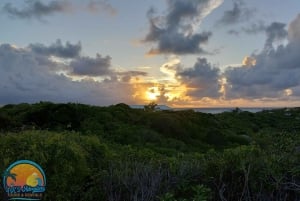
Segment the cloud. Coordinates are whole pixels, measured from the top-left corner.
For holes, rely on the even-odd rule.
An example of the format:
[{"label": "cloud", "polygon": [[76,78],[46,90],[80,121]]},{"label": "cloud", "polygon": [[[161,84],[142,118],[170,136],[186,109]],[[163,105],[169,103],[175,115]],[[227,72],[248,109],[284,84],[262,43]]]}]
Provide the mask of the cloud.
[{"label": "cloud", "polygon": [[236,0],[233,2],[233,6],[232,10],[228,10],[224,12],[223,16],[217,21],[217,25],[223,25],[223,26],[236,24],[242,22],[247,21],[253,15],[254,11],[254,10],[247,8],[245,4],[242,0]]},{"label": "cloud", "polygon": [[267,47],[275,41],[279,41],[286,38],[287,34],[287,31],[283,28],[285,28],[286,24],[279,22],[274,22],[269,25],[267,25],[262,21],[257,21],[259,22],[252,23],[242,27],[241,28],[240,30],[235,30],[233,29],[226,32],[232,35],[238,35],[241,33],[245,33],[251,35],[260,33],[264,33],[267,35],[268,39],[268,41],[266,41]]},{"label": "cloud", "polygon": [[176,58],[172,58],[171,60],[164,64],[160,67],[160,71],[166,75],[168,75],[169,78],[174,79],[176,75],[177,71],[177,70],[181,68],[180,59],[179,59],[175,57]]},{"label": "cloud", "polygon": [[71,58],[78,57],[80,54],[82,48],[80,42],[76,44],[72,44],[68,42],[66,42],[65,47],[62,43],[60,39],[59,38],[56,42],[49,46],[48,47],[44,45],[39,43],[35,44],[30,44],[29,47],[33,52],[47,56],[54,56],[64,58]]},{"label": "cloud", "polygon": [[220,5],[224,1],[220,0],[167,0],[168,7],[167,14],[159,17],[155,15],[154,9],[149,9],[148,16],[150,25],[150,29],[143,42],[156,43],[157,47],[151,49],[147,54],[189,54],[208,53],[200,46],[207,43],[212,34],[211,32],[207,32],[197,33],[196,30],[203,19],[205,17],[214,9]]},{"label": "cloud", "polygon": [[[63,74],[59,73],[59,69],[64,68],[66,64],[62,64],[58,62],[54,62],[48,55],[42,54],[38,54],[30,48],[21,48],[8,44],[0,44],[0,104],[17,103],[26,102],[31,103],[41,101],[66,102],[78,102],[87,104],[102,105],[108,105],[123,102],[130,104],[135,103],[135,100],[131,97],[134,92],[134,88],[132,84],[123,80],[114,79],[114,76],[120,76],[121,78],[126,75],[130,75],[134,77],[144,75],[140,72],[123,72],[122,76],[112,71],[112,75],[103,81],[101,82],[95,80],[88,77],[79,81],[75,81]],[[91,60],[94,61],[102,60],[111,62],[111,58],[101,57],[100,55]],[[84,58],[82,64],[90,65],[89,59]]]},{"label": "cloud", "polygon": [[260,22],[253,23],[246,26],[242,27],[242,32],[246,33],[247,34],[255,34],[265,32],[265,31],[267,27],[263,21],[258,21]]},{"label": "cloud", "polygon": [[289,40],[293,42],[298,44],[300,41],[300,14],[298,14],[298,15],[290,24],[288,30],[288,36]]},{"label": "cloud", "polygon": [[[298,16],[289,26],[288,32],[284,29],[285,24],[276,22],[269,25],[266,29],[266,35],[267,35],[265,48],[259,53],[251,56],[256,62],[251,68],[239,67],[226,69],[224,75],[227,80],[227,98],[247,98],[251,99],[262,98],[286,98],[286,96],[296,96],[296,92],[300,85],[300,59],[299,55],[300,49],[299,41],[300,37],[300,32],[297,31],[300,23],[300,17]],[[287,34],[289,37],[286,45],[281,44],[274,47],[273,43],[279,40],[286,38]]]},{"label": "cloud", "polygon": [[25,1],[26,5],[24,8],[19,9],[15,7],[10,3],[6,3],[3,7],[3,11],[7,13],[9,16],[22,19],[27,19],[36,18],[40,19],[45,16],[51,15],[57,13],[65,12],[65,11],[69,10],[69,9],[71,5],[68,1],[51,1],[47,4],[43,3],[42,1],[36,0],[29,0]]},{"label": "cloud", "polygon": [[17,7],[11,3],[6,3],[2,8],[3,12],[7,14],[12,18],[23,19],[33,19],[44,20],[44,16],[45,17],[59,13],[65,13],[71,11],[75,12],[82,11],[93,13],[107,13],[114,16],[117,12],[115,8],[111,6],[111,4],[106,0],[91,0],[87,2],[75,3],[69,0],[60,0],[62,1],[54,0],[50,1],[46,3],[40,0],[26,0],[23,7]]},{"label": "cloud", "polygon": [[129,81],[133,78],[136,78],[140,76],[147,76],[148,74],[148,73],[141,71],[128,71],[124,72],[118,72],[117,75],[120,76],[121,76],[121,81],[124,82],[131,82]]},{"label": "cloud", "polygon": [[115,8],[110,5],[112,4],[110,4],[106,1],[101,1],[97,0],[99,1],[93,0],[95,1],[90,1],[87,6],[88,10],[93,13],[104,12],[105,12],[111,15],[115,15],[117,12]]},{"label": "cloud", "polygon": [[78,57],[71,61],[70,66],[72,69],[72,74],[74,75],[78,75],[97,76],[101,76],[108,75],[112,72],[110,68],[111,66],[111,57],[109,56],[103,57],[99,54],[97,54],[95,58],[89,57]]},{"label": "cloud", "polygon": [[269,48],[270,47],[271,47],[274,42],[282,40],[286,38],[288,34],[286,30],[284,29],[286,25],[286,24],[278,22],[272,22],[267,28],[266,26],[266,31],[267,39],[265,43],[265,47]]},{"label": "cloud", "polygon": [[228,34],[238,36],[240,34],[239,31],[232,29],[227,31]]},{"label": "cloud", "polygon": [[196,62],[192,68],[185,69],[177,71],[177,76],[178,80],[188,88],[187,95],[192,97],[195,98],[200,98],[209,97],[216,98],[220,97],[220,85],[219,80],[220,72],[218,68],[209,63],[208,62],[205,58],[198,58],[197,62]]},{"label": "cloud", "polygon": [[161,66],[160,71],[165,75],[155,82],[145,87],[150,97],[155,98],[155,101],[162,104],[175,105],[187,105],[192,103],[195,104],[202,102],[202,103],[212,99],[218,100],[222,97],[220,75],[220,70],[216,67],[208,62],[206,58],[199,58],[193,66],[189,68],[184,67],[180,62],[180,60],[176,57]]}]

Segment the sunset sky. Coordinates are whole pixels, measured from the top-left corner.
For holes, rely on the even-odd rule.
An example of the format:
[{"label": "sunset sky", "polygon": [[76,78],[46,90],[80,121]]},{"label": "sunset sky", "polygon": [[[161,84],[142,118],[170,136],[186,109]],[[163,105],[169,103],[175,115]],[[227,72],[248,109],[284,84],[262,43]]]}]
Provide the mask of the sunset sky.
[{"label": "sunset sky", "polygon": [[54,1],[24,0],[2,0],[0,4],[0,22],[1,26],[0,43],[0,105],[25,102],[32,103],[41,101],[62,102],[72,102],[105,106],[119,103],[134,104],[146,104],[152,101],[172,107],[287,107],[300,106],[300,0],[294,0],[157,0],[76,0]]}]

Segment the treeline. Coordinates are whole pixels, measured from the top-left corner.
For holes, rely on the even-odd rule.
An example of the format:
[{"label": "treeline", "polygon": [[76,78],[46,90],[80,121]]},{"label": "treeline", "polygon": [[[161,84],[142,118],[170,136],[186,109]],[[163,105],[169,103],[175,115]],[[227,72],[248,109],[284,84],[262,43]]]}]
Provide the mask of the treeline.
[{"label": "treeline", "polygon": [[[12,162],[21,159],[32,160],[40,164],[45,171],[47,178],[47,189],[44,200],[49,201],[71,200],[78,201],[100,200],[119,201],[127,200],[144,201],[190,201],[219,200],[223,201],[240,200],[300,200],[300,108],[269,110],[256,113],[244,112],[238,109],[233,111],[214,115],[194,112],[190,110],[182,111],[159,111],[136,109],[131,109],[128,105],[120,104],[107,107],[100,107],[78,104],[54,104],[47,101],[35,104],[6,105],[0,108],[0,170],[1,174]],[[2,188],[0,194],[4,193]]]}]

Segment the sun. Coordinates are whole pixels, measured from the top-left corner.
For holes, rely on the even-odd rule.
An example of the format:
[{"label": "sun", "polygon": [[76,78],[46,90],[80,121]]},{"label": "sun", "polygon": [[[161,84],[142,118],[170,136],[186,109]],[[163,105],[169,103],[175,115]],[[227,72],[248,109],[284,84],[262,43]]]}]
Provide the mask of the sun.
[{"label": "sun", "polygon": [[147,91],[146,93],[147,99],[152,100],[157,100],[157,98],[156,94],[152,93]]},{"label": "sun", "polygon": [[147,89],[146,94],[146,98],[151,101],[157,100],[157,99],[160,95],[160,93],[158,89],[158,87],[151,87]]}]

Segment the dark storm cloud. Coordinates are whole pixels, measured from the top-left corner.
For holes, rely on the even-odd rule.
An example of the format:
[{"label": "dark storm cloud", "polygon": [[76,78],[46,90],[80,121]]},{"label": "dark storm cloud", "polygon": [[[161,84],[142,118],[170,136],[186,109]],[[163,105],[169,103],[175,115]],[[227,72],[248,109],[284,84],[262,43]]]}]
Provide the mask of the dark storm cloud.
[{"label": "dark storm cloud", "polygon": [[[17,48],[9,44],[2,44],[0,47],[0,104],[16,103],[27,102],[31,103],[41,101],[66,102],[76,102],[99,105],[106,105],[115,104],[119,102],[123,102],[132,103],[133,87],[128,83],[119,81],[112,79],[108,79],[104,82],[97,82],[92,79],[84,79],[80,81],[73,81],[68,77],[53,71],[53,68],[58,69],[60,68],[60,64],[52,61],[48,56],[37,54],[29,48]],[[140,74],[136,72],[129,72],[129,74],[135,75]],[[93,60],[101,59],[106,59],[99,56]]]},{"label": "dark storm cloud", "polygon": [[51,15],[55,13],[64,12],[70,7],[70,3],[66,1],[51,1],[47,4],[41,1],[37,0],[29,0],[25,1],[26,5],[24,8],[17,8],[12,5],[12,3],[7,3],[2,7],[3,11],[7,13],[9,16],[18,18],[23,19],[37,18],[39,19],[45,16]]},{"label": "dark storm cloud", "polygon": [[211,5],[212,2],[209,0],[167,0],[168,6],[167,14],[161,17],[155,16],[155,13],[153,9],[149,9],[148,15],[150,26],[149,31],[144,40],[144,42],[156,43],[158,47],[152,48],[149,52],[149,54],[167,54],[171,53],[178,54],[185,54],[208,53],[200,46],[206,43],[212,34],[211,32],[195,33],[195,25],[199,24],[203,17],[213,9],[217,6],[215,5]]},{"label": "dark storm cloud", "polygon": [[[275,48],[273,46],[273,42],[286,38],[287,34],[286,30],[284,28],[286,24],[275,22],[266,28],[266,36],[267,36],[265,48],[261,53],[252,56],[256,61],[255,65],[247,67],[243,66],[235,68],[230,68],[225,71],[225,76],[228,82],[227,95],[228,98],[240,98],[238,97],[251,98],[277,97],[282,95],[285,90],[289,90],[298,89],[300,85],[300,41],[300,32],[294,30],[298,30],[300,23],[300,18],[299,16],[290,24],[288,32],[289,37],[287,45],[279,45]],[[289,36],[293,35],[293,37]]]},{"label": "dark storm cloud", "polygon": [[243,1],[239,0],[235,0],[233,3],[233,7],[232,10],[229,10],[225,11],[221,19],[217,21],[217,25],[231,25],[245,21],[246,21],[253,15],[254,11],[246,7],[245,3]]},{"label": "dark storm cloud", "polygon": [[111,66],[111,57],[109,56],[103,57],[99,54],[97,54],[95,58],[89,57],[79,57],[70,62],[70,66],[72,69],[72,74],[74,75],[78,75],[97,76],[102,76],[111,74],[112,72],[110,68]]},{"label": "dark storm cloud", "polygon": [[58,39],[56,42],[49,46],[45,46],[45,45],[39,43],[35,44],[30,44],[29,47],[32,51],[38,54],[41,54],[46,56],[50,56],[50,55],[59,57],[64,58],[71,58],[78,57],[80,54],[82,48],[80,42],[76,44],[72,44],[68,42],[67,41],[65,45],[62,44],[61,40]]},{"label": "dark storm cloud", "polygon": [[189,88],[187,95],[198,98],[207,97],[211,97],[215,98],[220,96],[221,94],[219,92],[220,88],[219,79],[220,73],[219,69],[215,67],[211,64],[207,62],[208,61],[204,58],[199,58],[193,67],[179,71],[176,73],[177,78]]}]

